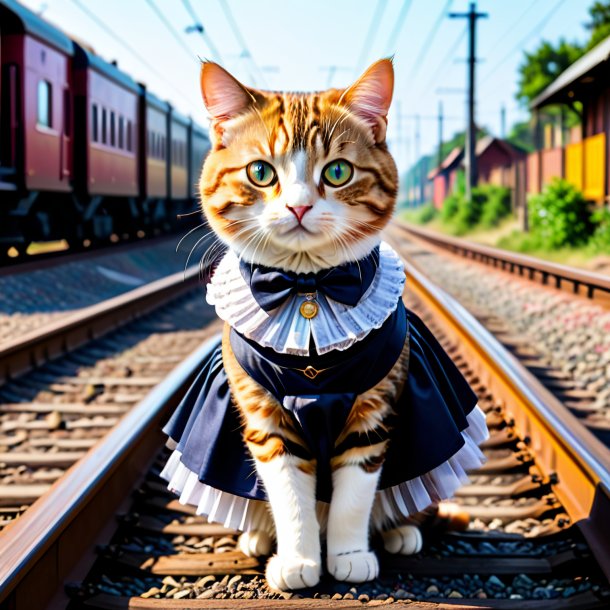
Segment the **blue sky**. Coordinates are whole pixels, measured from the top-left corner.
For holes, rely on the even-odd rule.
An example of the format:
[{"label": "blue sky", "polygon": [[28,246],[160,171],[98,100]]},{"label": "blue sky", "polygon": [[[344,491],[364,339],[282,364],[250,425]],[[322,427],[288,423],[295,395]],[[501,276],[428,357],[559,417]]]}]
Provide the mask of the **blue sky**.
[{"label": "blue sky", "polygon": [[[436,116],[439,99],[443,102],[445,114],[445,139],[464,126],[467,39],[465,35],[466,20],[446,18],[444,10],[463,12],[469,8],[466,0],[283,0],[189,0],[212,43],[211,48],[200,34],[183,31],[194,22],[182,0],[22,0],[25,5],[89,44],[105,59],[118,59],[118,65],[182,111],[206,125],[206,113],[200,101],[197,57],[214,58],[217,52],[221,63],[245,83],[272,89],[309,90],[325,88],[329,81],[329,66],[336,66],[332,86],[347,86],[368,63],[389,54],[395,54],[396,81],[394,103],[389,119],[389,140],[401,170],[414,158],[414,114],[421,115],[421,153],[432,151],[438,139]],[[587,9],[593,0],[479,0],[477,10],[489,13],[489,18],[477,21],[477,53],[481,60],[478,66],[477,121],[500,135],[500,106],[505,105],[508,126],[525,115],[514,99],[518,65],[525,50],[533,50],[542,38],[554,41],[562,37],[583,42],[588,35],[583,25],[588,19]],[[83,6],[132,49],[128,50],[84,11]],[[399,16],[408,3],[409,9],[398,31]],[[159,12],[178,36],[179,43],[159,17]],[[241,38],[253,60],[244,59]],[[237,25],[237,32],[229,25],[231,17]],[[403,137],[397,138],[399,126]],[[366,36],[373,29],[373,37]]]}]

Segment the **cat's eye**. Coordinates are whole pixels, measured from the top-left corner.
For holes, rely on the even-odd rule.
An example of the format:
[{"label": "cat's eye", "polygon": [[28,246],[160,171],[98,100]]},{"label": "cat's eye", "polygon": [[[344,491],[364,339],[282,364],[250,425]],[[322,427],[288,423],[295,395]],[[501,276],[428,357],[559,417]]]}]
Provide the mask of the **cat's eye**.
[{"label": "cat's eye", "polygon": [[353,168],[352,164],[345,160],[339,159],[341,160],[336,160],[326,165],[322,172],[322,180],[328,185],[334,187],[339,187],[348,183],[351,179],[353,175]]},{"label": "cat's eye", "polygon": [[273,185],[277,179],[277,175],[273,166],[265,161],[258,160],[248,164],[246,169],[249,180],[255,185],[261,187],[267,187]]}]

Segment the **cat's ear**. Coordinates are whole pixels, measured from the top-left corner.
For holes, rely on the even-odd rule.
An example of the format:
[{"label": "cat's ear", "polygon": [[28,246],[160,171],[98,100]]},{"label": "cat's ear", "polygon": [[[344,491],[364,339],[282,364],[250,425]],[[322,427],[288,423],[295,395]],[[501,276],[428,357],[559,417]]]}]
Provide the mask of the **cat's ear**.
[{"label": "cat's ear", "polygon": [[213,62],[204,62],[201,67],[200,78],[201,90],[204,103],[212,119],[211,134],[215,145],[221,145],[222,135],[222,123],[235,117],[246,110],[255,103],[255,98],[248,88],[243,85],[221,66]]},{"label": "cat's ear", "polygon": [[391,59],[382,59],[371,65],[356,82],[343,92],[339,102],[345,105],[355,114],[370,124],[376,143],[385,141],[387,122],[387,114],[391,103],[394,83],[394,73]]}]

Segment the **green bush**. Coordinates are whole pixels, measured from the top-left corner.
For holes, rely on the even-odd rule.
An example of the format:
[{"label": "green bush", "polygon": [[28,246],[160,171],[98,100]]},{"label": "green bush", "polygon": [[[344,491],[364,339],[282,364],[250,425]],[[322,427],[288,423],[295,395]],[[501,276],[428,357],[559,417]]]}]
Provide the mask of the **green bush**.
[{"label": "green bush", "polygon": [[483,205],[483,208],[480,219],[480,225],[486,228],[491,228],[496,226],[505,218],[511,214],[511,201],[510,190],[504,187],[492,185],[486,185],[484,188],[487,194],[487,198]]},{"label": "green bush", "polygon": [[457,213],[460,206],[460,203],[463,197],[460,193],[456,192],[449,194],[443,203],[440,214],[441,219],[444,223],[448,223],[454,218]]},{"label": "green bush", "polygon": [[485,189],[481,187],[474,187],[469,201],[465,196],[460,199],[457,212],[454,217],[454,228],[456,234],[463,234],[478,224],[483,208],[483,206],[487,199]]},{"label": "green bush", "polygon": [[591,220],[595,227],[594,231],[588,243],[588,249],[595,254],[610,254],[610,209],[606,207],[595,210],[591,216]]},{"label": "green bush", "polygon": [[428,202],[421,207],[418,211],[417,215],[416,220],[419,224],[426,224],[430,222],[436,218],[438,214],[438,210],[434,206],[432,203]]},{"label": "green bush", "polygon": [[553,249],[565,246],[576,246],[585,243],[591,233],[592,227],[589,208],[581,192],[565,180],[555,179],[539,194],[528,199],[528,212],[532,234],[543,248]]}]

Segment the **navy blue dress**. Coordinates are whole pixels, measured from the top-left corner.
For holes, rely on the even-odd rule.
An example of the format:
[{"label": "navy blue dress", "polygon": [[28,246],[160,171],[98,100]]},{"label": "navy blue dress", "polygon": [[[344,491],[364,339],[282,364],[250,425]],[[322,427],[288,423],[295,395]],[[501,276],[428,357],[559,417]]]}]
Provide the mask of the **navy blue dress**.
[{"label": "navy blue dress", "polygon": [[[317,499],[329,502],[332,489],[328,463],[335,444],[357,395],[373,386],[387,374],[400,354],[407,336],[410,348],[407,380],[397,402],[389,436],[389,445],[378,488],[385,489],[424,475],[454,456],[466,444],[462,433],[468,426],[467,417],[477,404],[477,397],[455,365],[422,321],[400,301],[383,326],[345,351],[309,357],[280,354],[259,346],[233,330],[231,334],[232,348],[242,367],[277,398],[291,414],[297,428],[318,461]],[[242,425],[238,410],[232,403],[219,342],[164,429],[181,454],[180,461],[206,485],[247,499],[266,500],[264,485],[257,475],[252,460],[241,434]],[[261,307],[277,307],[276,293],[290,291],[286,286],[288,279],[302,293],[304,281],[309,291],[324,289],[310,277],[285,278],[288,274],[258,268],[254,273],[243,270]],[[344,302],[357,301],[370,283],[370,277],[363,273],[363,261],[358,261],[358,282],[365,284],[353,294],[345,296]],[[330,372],[310,380],[296,370],[305,361],[320,370],[326,369]],[[340,291],[350,292],[349,279],[341,275],[333,285]],[[332,286],[334,279],[325,274],[324,281]],[[344,298],[335,290],[332,298]]]}]

